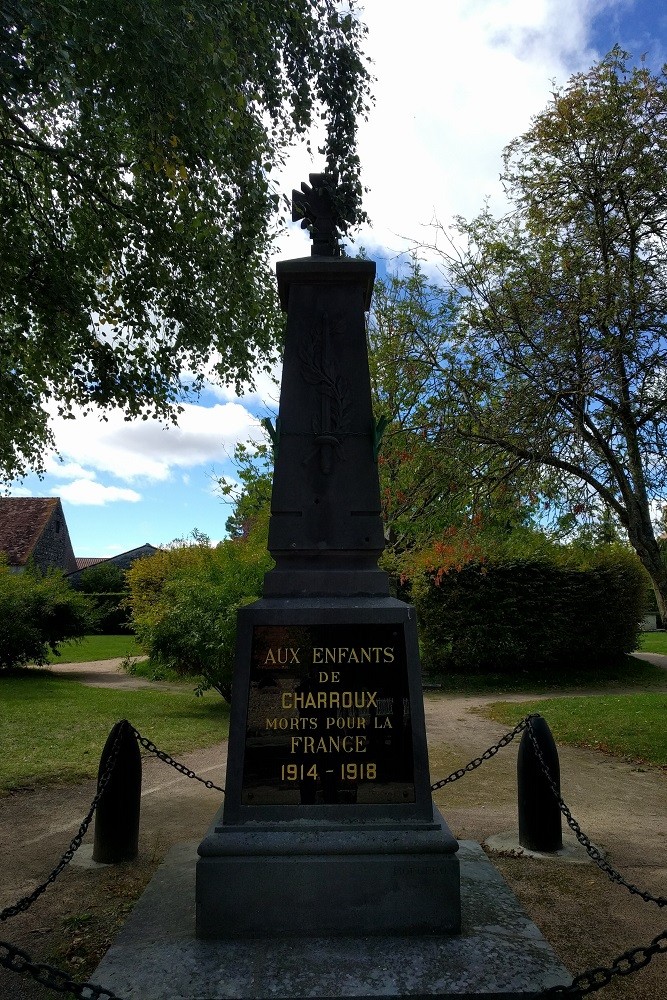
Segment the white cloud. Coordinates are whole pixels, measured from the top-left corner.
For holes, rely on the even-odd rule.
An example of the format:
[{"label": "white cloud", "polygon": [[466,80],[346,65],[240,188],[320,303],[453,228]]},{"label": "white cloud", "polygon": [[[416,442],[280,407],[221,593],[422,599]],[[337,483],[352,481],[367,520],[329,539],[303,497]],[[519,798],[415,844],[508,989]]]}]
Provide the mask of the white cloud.
[{"label": "white cloud", "polygon": [[215,363],[215,356],[214,354],[205,385],[205,389],[216,398],[228,402],[242,401],[243,406],[257,408],[263,412],[267,410],[274,411],[278,408],[280,385],[281,366],[278,362],[272,367],[270,373],[260,369],[255,378],[255,384],[253,388],[247,383],[241,386],[241,396],[237,395],[233,386],[220,385],[212,378],[212,368]]},{"label": "white cloud", "polygon": [[86,479],[90,480],[95,479],[95,473],[84,468],[76,462],[66,462],[57,458],[53,455],[48,455],[45,461],[45,472],[50,475],[56,478],[67,479]]},{"label": "white cloud", "polygon": [[19,485],[14,485],[2,490],[2,495],[13,497],[30,497],[34,495],[32,490],[30,488]]},{"label": "white cloud", "polygon": [[74,505],[104,506],[108,503],[121,502],[129,502],[136,503],[142,499],[141,495],[134,490],[112,486],[106,486],[88,479],[78,479],[66,485],[52,488],[51,493],[56,495]]},{"label": "white cloud", "polygon": [[[373,61],[375,103],[367,123],[359,125],[359,147],[363,182],[370,189],[364,201],[372,226],[362,228],[355,240],[358,245],[380,245],[397,254],[416,240],[430,240],[429,224],[436,218],[446,224],[456,215],[475,216],[488,194],[493,209],[502,210],[506,203],[499,179],[502,151],[509,141],[527,129],[531,117],[547,105],[553,80],[564,84],[573,71],[587,69],[599,55],[589,44],[592,15],[623,0],[420,0],[408,6],[403,0],[365,0],[361,16],[369,28],[365,49]],[[287,193],[324,164],[310,161],[304,147],[293,151],[281,173],[280,194]],[[280,240],[281,256],[301,256],[310,252],[307,242],[299,228],[294,227]]]},{"label": "white cloud", "polygon": [[[78,480],[94,478],[96,473],[106,473],[126,482],[135,480],[164,481],[169,479],[174,468],[185,468],[225,460],[232,451],[236,441],[263,437],[258,422],[241,403],[228,402],[206,407],[198,404],[185,403],[176,426],[166,426],[158,420],[125,421],[121,412],[110,411],[105,422],[95,412],[87,415],[77,411],[74,421],[53,417],[53,427],[59,452],[66,462],[63,467],[52,459],[49,470],[80,468]],[[61,488],[60,494],[65,496],[65,488]]]}]

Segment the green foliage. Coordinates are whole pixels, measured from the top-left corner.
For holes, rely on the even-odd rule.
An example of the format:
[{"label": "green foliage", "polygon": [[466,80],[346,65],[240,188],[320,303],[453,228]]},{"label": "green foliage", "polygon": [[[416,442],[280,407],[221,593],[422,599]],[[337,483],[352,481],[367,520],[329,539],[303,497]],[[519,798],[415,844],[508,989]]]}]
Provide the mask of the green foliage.
[{"label": "green foliage", "polygon": [[84,570],[76,588],[86,594],[90,605],[93,628],[98,634],[110,634],[127,632],[129,628],[129,610],[127,605],[128,587],[125,571],[112,562],[104,562]]},{"label": "green foliage", "polygon": [[203,678],[203,688],[214,687],[227,699],[230,695],[236,633],[236,615],[238,607],[260,597],[264,573],[270,568],[271,560],[266,550],[268,519],[267,512],[257,518],[244,537],[225,540],[213,549],[201,536],[191,544],[181,544],[136,562],[128,572],[133,625],[139,641],[154,663],[166,665],[181,674]]},{"label": "green foliage", "polygon": [[58,653],[60,642],[85,635],[90,629],[90,611],[85,597],[72,590],[60,572],[53,571],[42,576],[36,569],[14,574],[6,565],[0,563],[0,670],[31,663],[46,664],[50,652]]},{"label": "green foliage", "polygon": [[413,260],[406,271],[376,282],[369,322],[369,362],[373,401],[376,419],[387,418],[378,458],[383,516],[388,546],[392,554],[422,547],[451,529],[471,544],[480,531],[505,533],[517,529],[530,519],[531,505],[511,481],[507,464],[501,457],[483,456],[452,428],[445,430],[440,420],[443,380],[456,364],[459,297],[445,287],[429,282],[419,264]]},{"label": "green foliage", "polygon": [[99,594],[126,591],[128,587],[124,570],[115,564],[106,561],[84,570],[78,583],[78,589],[86,593]]},{"label": "green foliage", "polygon": [[43,456],[52,440],[45,403],[67,416],[75,406],[122,407],[128,417],[172,416],[193,371],[196,389],[207,366],[225,383],[251,381],[276,348],[282,326],[270,264],[279,198],[272,179],[289,145],[303,136],[312,122],[324,121],[323,153],[329,170],[341,173],[340,208],[346,221],[362,218],[356,135],[357,118],[367,112],[369,76],[361,49],[365,29],[357,17],[333,0],[138,0],[130,4],[95,0],[11,0],[0,9],[0,318],[0,395],[4,404],[0,429],[0,481],[43,466]]},{"label": "green foliage", "polygon": [[234,506],[233,511],[227,520],[225,527],[230,538],[245,538],[259,515],[266,517],[270,509],[272,485],[273,456],[267,445],[263,444],[251,446],[239,442],[235,448],[233,461],[238,483],[224,478],[218,481],[222,496],[232,498]]},{"label": "green foliage", "polygon": [[92,593],[86,594],[89,605],[93,630],[99,634],[118,634],[131,631],[131,626],[129,621],[128,590],[118,592],[102,593]]},{"label": "green foliage", "polygon": [[503,178],[513,211],[496,220],[488,208],[472,221],[459,220],[458,235],[446,257],[449,279],[462,295],[454,348],[455,364],[441,370],[438,412],[442,437],[454,433],[476,447],[481,462],[503,457],[514,480],[548,498],[576,520],[606,508],[621,525],[650,575],[662,615],[667,614],[667,571],[658,554],[650,503],[667,495],[667,222],[665,207],[667,164],[667,69],[654,76],[646,67],[627,69],[626,54],[616,48],[603,60],[555,90],[549,104],[505,151]]},{"label": "green foliage", "polygon": [[634,554],[622,546],[610,545],[598,549],[558,548],[524,557],[498,552],[485,559],[475,558],[446,573],[423,573],[413,580],[413,598],[417,608],[425,669],[432,672],[499,673],[515,671],[568,671],[580,666],[589,668],[615,661],[637,648],[639,625],[646,603],[646,576]]}]

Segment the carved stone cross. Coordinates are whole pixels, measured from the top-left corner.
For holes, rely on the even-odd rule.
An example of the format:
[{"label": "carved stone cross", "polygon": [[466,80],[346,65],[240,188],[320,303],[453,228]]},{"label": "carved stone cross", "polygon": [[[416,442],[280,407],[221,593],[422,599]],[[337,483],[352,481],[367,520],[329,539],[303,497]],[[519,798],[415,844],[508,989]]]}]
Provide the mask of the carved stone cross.
[{"label": "carved stone cross", "polygon": [[335,204],[333,193],[337,184],[337,176],[333,174],[320,173],[309,175],[310,186],[302,181],[301,190],[292,189],[292,221],[301,221],[301,227],[309,230],[313,242],[311,252],[313,256],[341,257],[341,250],[338,240],[343,221],[342,215]]}]

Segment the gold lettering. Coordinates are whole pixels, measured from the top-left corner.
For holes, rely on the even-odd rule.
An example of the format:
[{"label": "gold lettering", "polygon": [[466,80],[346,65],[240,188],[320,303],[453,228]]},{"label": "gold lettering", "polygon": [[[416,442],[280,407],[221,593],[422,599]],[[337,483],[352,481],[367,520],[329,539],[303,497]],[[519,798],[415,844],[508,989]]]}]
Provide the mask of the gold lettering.
[{"label": "gold lettering", "polygon": [[264,663],[270,663],[275,664],[275,658],[271,649],[268,650]]},{"label": "gold lettering", "polygon": [[318,664],[323,662],[322,657],[323,647],[313,647],[313,663]]}]

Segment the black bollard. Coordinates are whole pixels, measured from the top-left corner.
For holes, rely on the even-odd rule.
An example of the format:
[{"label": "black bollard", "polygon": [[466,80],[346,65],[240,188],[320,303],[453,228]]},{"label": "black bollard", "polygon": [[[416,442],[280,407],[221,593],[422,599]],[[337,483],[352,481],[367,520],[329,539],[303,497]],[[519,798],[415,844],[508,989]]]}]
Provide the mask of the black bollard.
[{"label": "black bollard", "polygon": [[[523,734],[518,751],[517,772],[519,830],[519,844],[528,850],[551,853],[562,848],[561,812],[556,798],[539,759],[528,727]],[[560,795],[560,773],[558,753],[549,726],[543,717],[536,715],[531,718],[530,727],[544,762]]]},{"label": "black bollard", "polygon": [[124,721],[114,724],[103,749],[98,772],[98,784],[105,770],[117,737],[120,732],[120,744],[115,765],[97,806],[95,818],[93,861],[101,863],[111,864],[134,859],[138,853],[138,844],[141,790],[141,757],[137,741],[128,723]]}]

